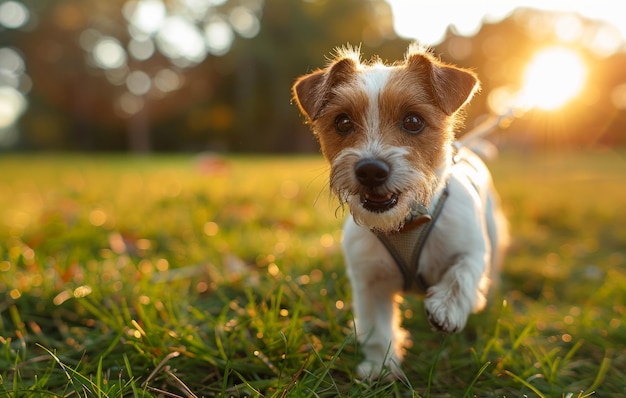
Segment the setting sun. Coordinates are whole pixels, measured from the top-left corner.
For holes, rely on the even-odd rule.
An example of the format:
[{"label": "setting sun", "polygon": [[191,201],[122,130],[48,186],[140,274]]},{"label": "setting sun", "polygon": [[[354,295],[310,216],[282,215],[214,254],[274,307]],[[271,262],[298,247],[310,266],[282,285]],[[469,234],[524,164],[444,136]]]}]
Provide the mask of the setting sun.
[{"label": "setting sun", "polygon": [[552,47],[540,51],[533,58],[525,70],[524,83],[521,94],[521,102],[523,106],[540,108],[546,110],[557,109],[579,93],[584,85],[587,73],[587,69],[581,57],[575,52],[564,47]]}]

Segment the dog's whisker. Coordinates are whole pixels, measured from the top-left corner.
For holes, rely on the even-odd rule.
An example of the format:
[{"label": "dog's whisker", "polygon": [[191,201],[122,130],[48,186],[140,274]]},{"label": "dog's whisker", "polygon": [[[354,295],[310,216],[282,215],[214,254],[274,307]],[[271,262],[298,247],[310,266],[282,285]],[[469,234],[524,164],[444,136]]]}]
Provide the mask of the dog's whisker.
[{"label": "dog's whisker", "polygon": [[313,205],[316,206],[318,202],[318,201],[322,195],[323,192],[325,192],[329,193],[329,197],[332,197],[332,192],[331,192],[329,184],[328,183],[322,187],[317,194],[313,202]]},{"label": "dog's whisker", "polygon": [[[334,214],[335,218],[340,218],[338,217],[344,214],[345,214],[345,202],[344,204],[343,202],[339,204],[335,210]],[[342,214],[338,215],[338,214],[340,210]]]}]

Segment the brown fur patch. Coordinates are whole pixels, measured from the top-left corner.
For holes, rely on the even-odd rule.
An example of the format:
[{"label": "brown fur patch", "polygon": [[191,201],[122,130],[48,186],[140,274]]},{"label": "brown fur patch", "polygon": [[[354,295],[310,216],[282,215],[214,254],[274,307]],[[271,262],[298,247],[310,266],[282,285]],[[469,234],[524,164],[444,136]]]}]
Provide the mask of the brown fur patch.
[{"label": "brown fur patch", "polygon": [[[366,114],[369,104],[369,100],[366,93],[360,88],[356,81],[350,81],[334,87],[332,98],[325,106],[323,111],[313,123],[313,128],[318,136],[323,153],[327,159],[331,162],[342,149],[349,147],[355,147],[359,141],[363,139],[366,126]],[[346,135],[342,135],[337,132],[335,126],[335,121],[336,117],[344,113],[351,118],[354,125],[354,130],[350,133]]]},{"label": "brown fur patch", "polygon": [[[432,172],[444,161],[445,149],[452,139],[450,119],[439,107],[433,95],[430,72],[430,65],[426,62],[416,64],[410,64],[398,67],[394,70],[380,95],[379,104],[381,123],[381,130],[386,131],[385,135],[392,135],[393,139],[385,138],[385,142],[391,145],[411,148],[411,154],[408,160],[418,168]],[[422,132],[415,134],[408,133],[402,129],[402,122],[405,116],[411,113],[416,113],[423,117],[426,123],[426,127]]]}]

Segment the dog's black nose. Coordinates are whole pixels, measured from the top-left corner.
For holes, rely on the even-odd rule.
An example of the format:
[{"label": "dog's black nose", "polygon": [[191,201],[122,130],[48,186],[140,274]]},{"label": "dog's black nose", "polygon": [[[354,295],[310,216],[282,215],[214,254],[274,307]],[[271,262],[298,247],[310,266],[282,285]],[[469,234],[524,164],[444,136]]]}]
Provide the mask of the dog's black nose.
[{"label": "dog's black nose", "polygon": [[371,188],[376,187],[384,183],[388,178],[390,171],[390,167],[386,162],[376,159],[363,159],[356,164],[355,171],[356,176],[359,182],[364,185]]}]

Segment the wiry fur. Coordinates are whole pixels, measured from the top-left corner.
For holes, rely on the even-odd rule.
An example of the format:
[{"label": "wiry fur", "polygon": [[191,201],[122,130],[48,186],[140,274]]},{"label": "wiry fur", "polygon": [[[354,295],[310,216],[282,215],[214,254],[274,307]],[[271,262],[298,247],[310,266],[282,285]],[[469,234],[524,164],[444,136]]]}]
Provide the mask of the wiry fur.
[{"label": "wiry fur", "polygon": [[[421,46],[414,44],[409,48],[403,62],[385,66],[379,59],[362,63],[358,49],[342,47],[326,68],[298,78],[294,86],[294,98],[320,141],[322,152],[331,165],[330,186],[341,202],[348,205],[351,215],[345,223],[343,246],[353,294],[356,332],[366,359],[358,367],[361,377],[376,378],[386,365],[398,376],[408,335],[400,326],[397,295],[402,291],[403,277],[391,256],[373,232],[394,233],[402,228],[411,205],[416,201],[432,208],[444,188],[449,192],[448,198],[422,252],[419,273],[428,286],[424,303],[430,322],[436,329],[446,332],[457,332],[463,329],[470,313],[484,308],[491,277],[501,259],[506,240],[506,224],[501,214],[488,170],[477,156],[465,148],[454,154],[454,128],[460,121],[459,113],[479,87],[477,77],[470,71],[442,63]],[[356,171],[362,160],[381,162],[388,166],[388,176],[378,184],[365,184]],[[426,125],[418,133],[408,130],[403,122],[407,115],[419,115]],[[338,131],[337,120],[339,116],[349,118],[351,130],[347,132]],[[370,199],[384,207],[373,212]],[[453,162],[453,155],[463,157],[463,162]]]}]

